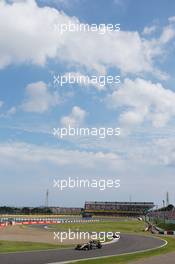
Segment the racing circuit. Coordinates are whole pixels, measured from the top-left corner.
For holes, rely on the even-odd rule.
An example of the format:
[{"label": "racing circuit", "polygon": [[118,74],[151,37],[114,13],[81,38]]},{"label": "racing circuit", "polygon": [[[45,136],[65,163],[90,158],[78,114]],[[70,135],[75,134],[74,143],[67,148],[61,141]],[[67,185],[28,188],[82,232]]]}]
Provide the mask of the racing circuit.
[{"label": "racing circuit", "polygon": [[154,249],[166,245],[166,241],[154,237],[137,235],[121,234],[120,239],[115,243],[105,245],[100,249],[88,251],[77,251],[73,248],[65,249],[60,249],[37,251],[28,252],[14,253],[0,253],[0,263],[7,264],[38,264],[63,263],[70,262],[82,259],[93,258],[97,258],[125,254]]}]

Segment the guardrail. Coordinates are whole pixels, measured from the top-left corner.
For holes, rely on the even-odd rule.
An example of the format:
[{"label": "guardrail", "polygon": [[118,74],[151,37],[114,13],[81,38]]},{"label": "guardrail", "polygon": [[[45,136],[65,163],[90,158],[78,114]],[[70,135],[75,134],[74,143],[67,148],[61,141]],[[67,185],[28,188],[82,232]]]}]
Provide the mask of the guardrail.
[{"label": "guardrail", "polygon": [[9,221],[4,223],[0,223],[0,228],[5,227],[11,225],[11,226],[16,225],[34,225],[41,224],[39,225],[46,224],[53,224],[70,223],[85,223],[98,222],[101,220],[82,220],[84,219],[80,220],[76,219],[72,220],[65,219],[55,220],[48,220],[42,219],[44,220],[38,219],[39,220],[35,219],[33,220],[31,219],[27,221],[26,219],[21,219],[21,222],[20,219],[16,220],[18,221],[13,220],[15,221]]}]

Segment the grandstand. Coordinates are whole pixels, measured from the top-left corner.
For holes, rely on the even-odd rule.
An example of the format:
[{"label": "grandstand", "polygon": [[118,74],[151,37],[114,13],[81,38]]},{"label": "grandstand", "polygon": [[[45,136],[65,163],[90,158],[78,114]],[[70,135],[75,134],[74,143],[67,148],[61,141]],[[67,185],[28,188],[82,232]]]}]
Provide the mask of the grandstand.
[{"label": "grandstand", "polygon": [[51,212],[54,214],[66,214],[64,215],[69,214],[77,215],[81,214],[81,213],[83,209],[84,208],[74,207],[50,207]]},{"label": "grandstand", "polygon": [[93,201],[91,202],[85,202],[84,208],[78,207],[56,207],[58,206],[53,207],[49,206],[50,207],[25,207],[21,208],[5,207],[0,207],[0,214],[16,214],[14,215],[22,214],[26,215],[31,214],[29,215],[36,214],[42,214],[46,215],[46,214],[50,215],[54,214],[61,215],[81,215],[84,217],[90,217],[94,215],[99,215],[120,216],[133,216],[138,217],[136,216],[146,215],[150,210],[150,209],[154,208],[154,203],[152,202],[101,202]]},{"label": "grandstand", "polygon": [[152,202],[99,202],[95,201],[93,202],[85,202],[84,211],[84,215],[88,214],[95,215],[103,215],[126,216],[134,216],[136,217],[141,215],[145,215],[148,211],[154,207],[154,203]]}]

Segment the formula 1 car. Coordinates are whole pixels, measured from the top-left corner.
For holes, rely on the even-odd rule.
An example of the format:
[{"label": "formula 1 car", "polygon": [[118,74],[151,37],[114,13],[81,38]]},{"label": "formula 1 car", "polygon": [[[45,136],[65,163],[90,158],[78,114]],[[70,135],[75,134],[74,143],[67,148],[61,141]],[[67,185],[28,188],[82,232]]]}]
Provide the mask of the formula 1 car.
[{"label": "formula 1 car", "polygon": [[90,247],[90,243],[87,243],[83,244],[78,244],[75,248],[75,250],[90,250],[91,248]]},{"label": "formula 1 car", "polygon": [[90,244],[90,248],[93,249],[99,248],[98,249],[102,248],[102,245],[100,241],[98,240],[93,240],[89,241]]},{"label": "formula 1 car", "polygon": [[75,248],[75,250],[90,250],[95,249],[99,248],[98,249],[102,248],[102,246],[101,242],[97,240],[98,241],[94,240],[89,241],[88,243],[82,244],[78,244]]}]

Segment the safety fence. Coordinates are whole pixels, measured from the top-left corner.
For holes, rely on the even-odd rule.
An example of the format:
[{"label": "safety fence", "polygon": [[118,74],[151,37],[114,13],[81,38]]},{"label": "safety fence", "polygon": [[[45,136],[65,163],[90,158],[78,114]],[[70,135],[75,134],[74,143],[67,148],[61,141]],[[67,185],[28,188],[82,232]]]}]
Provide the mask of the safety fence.
[{"label": "safety fence", "polygon": [[99,222],[99,220],[88,220],[70,219],[72,220],[66,219],[56,220],[40,219],[34,219],[36,220],[30,219],[21,219],[17,218],[19,219],[14,219],[11,221],[1,222],[0,224],[0,228],[5,227],[11,225],[11,226],[16,225],[38,225],[36,224],[42,225],[53,224],[70,223],[86,223]]}]

